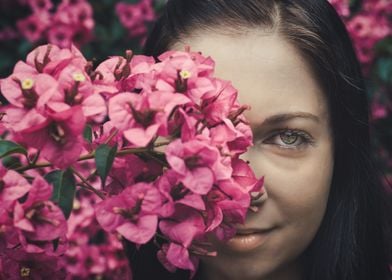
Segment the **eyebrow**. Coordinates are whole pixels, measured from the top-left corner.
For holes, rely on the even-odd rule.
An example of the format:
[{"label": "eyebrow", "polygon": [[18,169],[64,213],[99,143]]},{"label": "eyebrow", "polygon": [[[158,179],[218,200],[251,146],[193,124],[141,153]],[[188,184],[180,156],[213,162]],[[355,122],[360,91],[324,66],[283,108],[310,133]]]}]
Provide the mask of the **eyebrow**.
[{"label": "eyebrow", "polygon": [[268,117],[259,125],[257,126],[272,125],[288,121],[297,118],[299,118],[308,119],[320,124],[320,118],[313,114],[305,112],[295,112],[291,113],[285,113],[273,115]]}]

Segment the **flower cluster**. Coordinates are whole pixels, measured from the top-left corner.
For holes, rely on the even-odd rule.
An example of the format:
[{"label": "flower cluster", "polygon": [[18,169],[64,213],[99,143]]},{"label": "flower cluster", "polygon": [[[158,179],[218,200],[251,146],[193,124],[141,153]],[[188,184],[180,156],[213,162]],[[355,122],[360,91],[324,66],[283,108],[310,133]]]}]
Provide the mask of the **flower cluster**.
[{"label": "flower cluster", "polygon": [[74,201],[73,210],[71,215],[68,220],[68,229],[67,233],[68,247],[61,262],[67,273],[69,279],[88,279],[95,278],[127,280],[132,278],[128,261],[124,253],[120,237],[118,235],[105,232],[100,226],[95,218],[93,205],[97,203],[100,198],[86,191],[79,191]]},{"label": "flower cluster", "polygon": [[155,10],[153,9],[152,0],[142,0],[135,4],[131,4],[123,2],[118,2],[115,7],[116,13],[121,23],[125,28],[127,30],[130,37],[142,37],[146,35],[147,29],[146,22],[151,22],[155,20]]},{"label": "flower cluster", "polygon": [[342,17],[351,36],[359,59],[363,66],[365,72],[368,72],[370,66],[374,59],[375,55],[374,48],[377,43],[388,36],[392,36],[392,2],[388,0],[367,0],[363,1],[362,8],[358,13],[351,14],[350,12],[348,0],[330,0],[331,4],[335,7],[337,11]]},{"label": "flower cluster", "polygon": [[[1,216],[0,225],[0,243],[5,253],[0,253],[0,273],[9,276],[2,269],[11,258],[19,274],[34,275],[38,270],[30,259],[38,261],[54,256],[47,265],[53,264],[48,272],[61,274],[66,271],[76,277],[102,276],[112,270],[121,270],[128,275],[123,256],[118,258],[121,247],[118,235],[139,246],[152,241],[161,246],[156,258],[170,271],[180,268],[196,272],[199,255],[215,255],[208,243],[207,234],[215,234],[220,240],[226,240],[235,234],[235,225],[244,222],[253,194],[263,192],[263,179],[256,178],[248,163],[239,158],[252,144],[252,132],[243,113],[249,107],[238,103],[236,89],[227,81],[214,77],[214,61],[188,49],[183,52],[170,50],[156,59],[127,51],[124,57],[114,55],[94,68],[75,47],[63,48],[46,44],[28,54],[25,62],[19,61],[9,77],[1,80],[0,88],[9,105],[1,107],[2,127],[7,133],[6,139],[0,141],[0,157],[19,154],[19,165],[2,167],[0,181]],[[90,245],[91,238],[102,239],[95,245]],[[97,196],[86,195],[87,191]]]},{"label": "flower cluster", "polygon": [[44,40],[61,47],[69,47],[72,43],[79,46],[84,44],[91,40],[94,26],[93,13],[91,5],[85,0],[79,0],[75,1],[69,0],[62,0],[53,13],[53,3],[49,0],[27,0],[26,4],[31,8],[32,14],[25,18],[18,21],[17,26],[20,33],[31,42],[36,42]]},{"label": "flower cluster", "polygon": [[4,268],[0,271],[0,276],[5,279],[22,279],[24,276],[32,279],[43,279],[46,277],[61,279],[64,272],[61,268],[59,260],[59,256],[64,253],[65,248],[63,243],[65,239],[65,235],[67,228],[66,220],[60,208],[53,202],[50,199],[52,195],[52,186],[45,181],[41,176],[37,176],[31,183],[19,173],[13,170],[6,170],[4,167],[0,166],[0,260],[0,268]]}]

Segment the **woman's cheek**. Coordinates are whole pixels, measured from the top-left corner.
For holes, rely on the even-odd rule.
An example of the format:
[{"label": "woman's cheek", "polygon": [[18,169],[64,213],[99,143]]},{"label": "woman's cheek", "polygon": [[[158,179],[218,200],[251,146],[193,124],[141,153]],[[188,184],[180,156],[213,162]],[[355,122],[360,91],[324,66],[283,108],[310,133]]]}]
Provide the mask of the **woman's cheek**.
[{"label": "woman's cheek", "polygon": [[273,147],[268,147],[261,149],[251,149],[246,156],[257,176],[265,176],[265,189],[268,195],[268,200],[273,203],[286,223],[295,225],[312,226],[318,227],[324,214],[328,198],[332,175],[333,163],[331,148],[327,145],[321,145],[316,148],[300,154],[290,154],[290,151],[278,151]]}]

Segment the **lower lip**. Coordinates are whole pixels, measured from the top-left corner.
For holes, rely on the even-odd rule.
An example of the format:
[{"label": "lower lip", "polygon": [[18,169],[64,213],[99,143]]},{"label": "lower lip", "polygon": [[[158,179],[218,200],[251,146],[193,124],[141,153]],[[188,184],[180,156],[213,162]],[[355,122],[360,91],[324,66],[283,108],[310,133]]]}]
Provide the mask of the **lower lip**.
[{"label": "lower lip", "polygon": [[243,252],[251,251],[264,244],[270,235],[272,231],[273,230],[271,230],[264,232],[260,232],[243,235],[237,235],[230,239],[226,244],[226,246],[230,249],[234,251]]}]

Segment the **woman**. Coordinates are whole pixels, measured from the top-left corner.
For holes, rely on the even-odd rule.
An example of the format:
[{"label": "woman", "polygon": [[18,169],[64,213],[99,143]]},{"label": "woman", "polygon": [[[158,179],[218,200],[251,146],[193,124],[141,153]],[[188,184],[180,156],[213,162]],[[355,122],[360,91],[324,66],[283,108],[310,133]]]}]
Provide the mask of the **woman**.
[{"label": "woman", "polygon": [[[163,14],[146,42],[145,54],[157,56],[168,49],[183,50],[185,45],[212,57],[216,62],[216,76],[231,81],[238,90],[241,103],[253,106],[247,116],[254,130],[254,147],[245,155],[258,176],[265,175],[265,193],[255,204],[260,210],[256,213],[249,213],[245,224],[238,227],[238,234],[226,244],[212,239],[218,253],[217,257],[203,257],[196,279],[233,279],[292,280],[301,279],[333,280],[344,279],[390,279],[391,275],[388,268],[387,219],[389,213],[386,207],[390,200],[377,182],[377,175],[370,161],[367,101],[359,66],[344,26],[333,8],[324,0],[169,0]],[[186,279],[186,273],[168,274],[151,262],[152,246],[130,254],[135,279]]]}]

